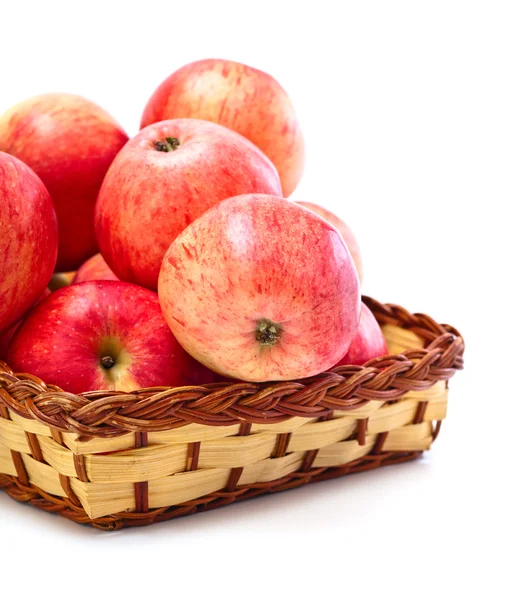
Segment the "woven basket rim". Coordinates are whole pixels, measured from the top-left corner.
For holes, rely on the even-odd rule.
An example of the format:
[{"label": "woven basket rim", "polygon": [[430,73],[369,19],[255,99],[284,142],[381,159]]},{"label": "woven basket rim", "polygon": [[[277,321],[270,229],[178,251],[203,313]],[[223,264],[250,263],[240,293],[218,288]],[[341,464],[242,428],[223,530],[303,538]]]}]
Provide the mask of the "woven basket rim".
[{"label": "woven basket rim", "polygon": [[0,361],[0,405],[24,418],[33,419],[53,429],[89,437],[113,437],[132,432],[149,432],[170,430],[191,423],[214,426],[223,426],[243,423],[277,423],[292,417],[322,418],[337,410],[352,410],[374,400],[384,402],[397,400],[410,391],[425,390],[440,381],[448,381],[463,365],[464,339],[453,326],[438,323],[426,314],[410,312],[398,305],[380,303],[365,295],[363,299],[381,325],[394,325],[411,331],[424,340],[425,347],[373,359],[363,366],[342,366],[308,379],[294,381],[253,383],[217,383],[201,386],[148,388],[128,393],[123,392],[91,391],[78,395],[65,392],[30,374],[15,374],[8,365]]}]

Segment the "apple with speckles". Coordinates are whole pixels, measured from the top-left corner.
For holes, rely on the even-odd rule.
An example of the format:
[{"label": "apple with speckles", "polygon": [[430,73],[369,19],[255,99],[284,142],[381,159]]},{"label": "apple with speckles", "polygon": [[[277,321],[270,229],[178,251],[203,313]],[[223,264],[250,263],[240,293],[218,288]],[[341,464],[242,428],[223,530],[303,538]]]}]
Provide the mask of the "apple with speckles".
[{"label": "apple with speckles", "polygon": [[280,182],[275,168],[267,157],[249,141],[236,133],[214,123],[193,119],[179,119],[158,123],[144,129],[127,143],[110,168],[103,183],[96,207],[95,227],[101,253],[111,269],[120,280],[133,282],[155,291],[163,256],[176,237],[199,216],[219,201],[238,194],[253,193],[281,194]]},{"label": "apple with speckles", "polygon": [[342,238],[332,225],[314,213],[282,198],[260,194],[251,194],[228,199],[216,205],[193,223],[173,242],[164,259],[159,278],[160,305],[169,326],[182,346],[200,362],[222,375],[248,381],[290,380],[312,376],[333,367],[348,350],[358,325],[360,309],[359,280],[351,256]]},{"label": "apple with speckles", "polygon": [[98,253],[86,261],[77,271],[73,279],[72,284],[80,283],[86,281],[97,281],[106,280],[117,281],[118,277],[114,274],[100,253]]},{"label": "apple with speckles", "polygon": [[343,365],[362,365],[372,359],[388,354],[388,349],[386,340],[380,327],[375,317],[369,308],[362,302],[361,306],[360,319],[357,331],[347,352],[343,358],[338,362],[336,366]]},{"label": "apple with speckles", "polygon": [[114,281],[82,282],[56,291],[36,305],[17,331],[9,347],[8,362],[17,372],[31,373],[69,392],[78,393],[90,390],[117,390],[126,392],[145,387],[162,386],[178,386],[208,383],[214,380],[214,374],[190,357],[177,342],[163,318],[156,293],[133,284]]},{"label": "apple with speckles", "polygon": [[57,229],[57,220],[51,197],[39,177],[25,164],[13,156],[0,152],[0,332],[8,329],[16,323],[37,300],[44,291],[52,275],[57,255],[58,236]]},{"label": "apple with speckles", "polygon": [[[10,343],[16,332],[20,326],[23,320],[17,322],[4,332],[0,332],[0,360],[7,361],[8,351]],[[51,292],[50,288],[46,288],[41,296],[37,302],[38,302],[48,296]]]},{"label": "apple with speckles", "polygon": [[15,156],[31,167],[42,180],[53,200],[57,214],[59,229],[59,248],[55,271],[64,272],[75,270],[87,259],[98,251],[93,224],[95,204],[100,187],[107,170],[128,137],[116,121],[104,110],[87,99],[74,95],[61,93],[40,95],[17,104],[0,117],[0,150]]},{"label": "apple with speckles", "polygon": [[265,72],[234,61],[215,59],[208,59],[191,63],[179,69],[162,82],[150,99],[142,115],[141,128],[162,120],[180,118],[195,118],[216,122],[237,132],[251,141],[267,155],[277,168],[285,197],[289,196],[296,187],[303,173],[304,161],[304,141],[293,106],[286,92],[276,80]]},{"label": "apple with speckles", "polygon": [[348,225],[333,213],[325,208],[316,204],[308,202],[297,201],[298,204],[314,212],[332,224],[339,232],[342,236],[350,252],[357,270],[360,282],[362,282],[363,274],[362,260],[360,250],[356,238]]}]

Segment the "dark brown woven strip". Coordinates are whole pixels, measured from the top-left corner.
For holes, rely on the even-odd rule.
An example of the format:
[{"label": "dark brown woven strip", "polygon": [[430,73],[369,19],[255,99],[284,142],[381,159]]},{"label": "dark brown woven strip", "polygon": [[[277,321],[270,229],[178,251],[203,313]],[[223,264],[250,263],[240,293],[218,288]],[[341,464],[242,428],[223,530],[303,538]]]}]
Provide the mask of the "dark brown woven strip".
[{"label": "dark brown woven strip", "polygon": [[37,435],[29,432],[25,432],[26,439],[28,443],[32,457],[39,462],[44,462],[42,451]]},{"label": "dark brown woven strip", "polygon": [[60,473],[59,475],[61,486],[70,501],[75,505],[80,507],[81,504],[77,496],[71,487],[70,478]]},{"label": "dark brown woven strip", "polygon": [[193,471],[197,470],[199,458],[201,442],[193,442],[188,444],[188,452],[186,464],[186,471]]},{"label": "dark brown woven strip", "polygon": [[368,418],[359,419],[357,425],[357,431],[356,435],[359,445],[362,446],[366,444],[366,434],[367,430]]},{"label": "dark brown woven strip", "polygon": [[272,455],[272,458],[277,458],[285,456],[287,454],[288,448],[292,434],[291,432],[286,433],[278,434],[275,448]]},{"label": "dark brown woven strip", "polygon": [[372,452],[374,455],[381,454],[383,446],[387,438],[388,434],[388,432],[383,432],[378,434],[377,438],[374,446]]},{"label": "dark brown woven strip", "polygon": [[[141,513],[148,512],[149,508],[148,499],[148,482],[133,483],[134,485],[136,512]],[[145,432],[137,432],[135,435],[135,448],[148,447],[148,434]]]},{"label": "dark brown woven strip", "polygon": [[14,464],[17,475],[18,478],[23,485],[29,485],[29,479],[23,460],[21,453],[10,450],[11,454],[12,460]]},{"label": "dark brown woven strip", "polygon": [[423,401],[418,403],[417,409],[413,420],[413,424],[419,424],[423,422],[427,407],[428,403],[427,401]]},{"label": "dark brown woven strip", "polygon": [[53,440],[62,446],[64,446],[64,444],[63,437],[61,432],[55,429],[51,429],[51,435]]},{"label": "dark brown woven strip", "polygon": [[85,458],[84,455],[80,455],[74,454],[73,457],[74,466],[78,479],[83,482],[89,482],[89,479],[86,470]]},{"label": "dark brown woven strip", "polygon": [[[236,488],[243,471],[243,467],[237,467],[231,469],[230,473],[226,487],[226,492],[233,492]],[[240,427],[238,435],[241,436],[246,436],[250,434],[251,430],[252,424],[248,422],[243,422]]]}]

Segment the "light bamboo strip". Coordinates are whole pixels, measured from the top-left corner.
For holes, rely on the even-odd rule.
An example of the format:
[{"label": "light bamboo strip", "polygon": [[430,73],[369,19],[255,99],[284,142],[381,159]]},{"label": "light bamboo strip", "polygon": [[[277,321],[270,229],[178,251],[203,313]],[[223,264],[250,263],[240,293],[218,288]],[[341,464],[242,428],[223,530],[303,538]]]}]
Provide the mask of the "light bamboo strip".
[{"label": "light bamboo strip", "polygon": [[27,419],[20,416],[11,410],[9,410],[10,419],[15,423],[20,426],[20,428],[27,432],[49,437],[51,437],[51,431],[48,427],[33,419]]},{"label": "light bamboo strip", "polygon": [[151,446],[109,455],[88,455],[85,459],[86,470],[89,480],[93,482],[137,482],[148,481],[185,470],[187,454],[187,445],[180,444],[174,445]]},{"label": "light bamboo strip", "polygon": [[4,418],[0,418],[0,443],[14,451],[30,454],[30,450],[24,430],[20,428],[20,426]]},{"label": "light bamboo strip", "polygon": [[308,424],[296,431],[292,434],[288,448],[288,452],[306,451],[322,447],[350,437],[356,428],[357,420],[351,417],[342,417],[332,420]]},{"label": "light bamboo strip", "polygon": [[415,348],[421,348],[424,346],[424,342],[421,338],[411,331],[397,326],[387,324],[382,326],[382,330],[387,342],[388,348],[390,354],[399,354],[407,350]]},{"label": "light bamboo strip", "polygon": [[322,467],[338,466],[357,459],[361,458],[369,453],[375,444],[376,436],[372,435],[367,435],[365,445],[360,445],[357,440],[344,441],[333,444],[320,449],[314,461],[313,466],[317,468]]},{"label": "light bamboo strip", "polygon": [[202,469],[232,467],[242,467],[270,457],[277,443],[277,438],[275,435],[266,433],[258,433],[258,434],[240,437],[234,437],[208,441],[201,444],[199,457],[198,468]]},{"label": "light bamboo strip", "polygon": [[15,466],[12,459],[11,452],[7,447],[0,443],[0,473],[12,476],[16,476],[16,471]]}]

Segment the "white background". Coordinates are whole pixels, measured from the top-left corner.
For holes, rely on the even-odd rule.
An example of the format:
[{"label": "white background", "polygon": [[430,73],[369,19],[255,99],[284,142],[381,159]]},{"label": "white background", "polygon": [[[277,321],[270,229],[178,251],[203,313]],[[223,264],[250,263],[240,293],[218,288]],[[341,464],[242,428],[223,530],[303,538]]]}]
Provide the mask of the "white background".
[{"label": "white background", "polygon": [[40,598],[268,597],[273,598],[473,598],[482,597],[527,598],[529,585],[526,581],[528,521],[527,468],[528,367],[527,286],[528,275],[527,210],[529,186],[529,5],[505,1],[384,2],[190,1],[119,3],[95,2],[3,2],[0,14],[0,111],[36,92],[67,91],[85,95],[108,109],[134,135],[144,105],[161,80],[188,61],[209,57],[233,58],[272,73],[287,90],[296,107],[307,143],[306,172],[294,198],[325,204],[349,222],[362,247],[366,272],[364,293],[423,312],[459,328],[467,340],[466,370],[453,380],[448,418],[433,449],[420,461],[316,485],[152,527],[109,534],[77,525],[17,503],[0,492],[0,573],[3,598],[27,597],[38,589]]}]

